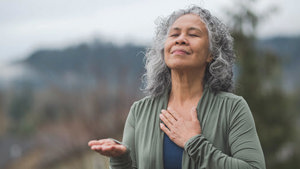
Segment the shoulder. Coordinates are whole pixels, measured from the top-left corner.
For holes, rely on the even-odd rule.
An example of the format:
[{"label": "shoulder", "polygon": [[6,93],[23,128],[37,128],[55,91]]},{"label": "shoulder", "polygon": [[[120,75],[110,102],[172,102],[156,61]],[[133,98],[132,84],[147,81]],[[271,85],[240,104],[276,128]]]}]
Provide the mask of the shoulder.
[{"label": "shoulder", "polygon": [[241,96],[239,96],[235,94],[229,92],[225,92],[221,91],[217,93],[214,95],[218,98],[223,99],[236,100],[240,100],[244,98]]},{"label": "shoulder", "polygon": [[239,105],[240,104],[244,104],[248,105],[247,104],[244,98],[241,96],[228,92],[221,92],[223,91],[213,94],[216,99],[222,101],[222,102],[226,101],[229,104],[235,104],[233,105],[237,104]]},{"label": "shoulder", "polygon": [[134,102],[131,108],[131,112],[132,112],[137,116],[139,116],[143,114],[145,115],[146,114],[153,113],[161,110],[165,105],[166,99],[164,95],[156,97],[153,97],[147,96],[139,100]]},{"label": "shoulder", "polygon": [[154,103],[155,102],[157,102],[161,99],[158,97],[153,97],[147,96],[143,98],[134,102],[132,106],[132,107],[137,108],[148,106]]},{"label": "shoulder", "polygon": [[218,105],[222,107],[225,111],[226,113],[230,114],[234,114],[242,109],[245,110],[250,111],[250,109],[245,99],[241,96],[228,92],[219,92],[217,93],[209,92],[208,97],[208,101],[209,99],[211,104],[215,106]]},{"label": "shoulder", "polygon": [[230,109],[228,112],[228,113],[230,120],[231,121],[239,119],[241,120],[241,119],[245,120],[247,119],[251,121],[253,120],[252,113],[248,104],[245,99],[241,96],[236,95],[232,93],[225,92],[221,92],[215,95],[217,97],[223,100],[228,104],[230,104]]}]

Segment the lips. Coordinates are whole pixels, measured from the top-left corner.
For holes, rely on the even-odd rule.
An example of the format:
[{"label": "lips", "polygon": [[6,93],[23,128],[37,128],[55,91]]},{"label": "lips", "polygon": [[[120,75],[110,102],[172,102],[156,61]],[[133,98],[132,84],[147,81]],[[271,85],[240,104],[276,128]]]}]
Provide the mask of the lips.
[{"label": "lips", "polygon": [[191,53],[183,49],[174,49],[176,50],[172,50],[171,53],[172,54],[182,55],[186,54],[190,54]]}]

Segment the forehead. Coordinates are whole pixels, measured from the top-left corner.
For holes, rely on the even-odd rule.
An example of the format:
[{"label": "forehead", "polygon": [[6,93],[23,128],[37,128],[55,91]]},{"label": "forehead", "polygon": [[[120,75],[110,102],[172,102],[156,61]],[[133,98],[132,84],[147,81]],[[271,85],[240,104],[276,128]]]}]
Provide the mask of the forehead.
[{"label": "forehead", "polygon": [[172,24],[171,28],[177,28],[190,27],[194,27],[198,28],[202,30],[202,29],[206,29],[206,27],[205,23],[201,20],[200,16],[199,16],[195,14],[187,14],[182,16],[181,16]]}]

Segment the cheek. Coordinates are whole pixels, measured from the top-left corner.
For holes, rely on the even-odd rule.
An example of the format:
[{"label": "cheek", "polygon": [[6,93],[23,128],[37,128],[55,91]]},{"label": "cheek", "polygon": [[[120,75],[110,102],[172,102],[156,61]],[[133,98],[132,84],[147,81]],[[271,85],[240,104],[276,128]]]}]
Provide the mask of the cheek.
[{"label": "cheek", "polygon": [[173,43],[173,41],[168,38],[165,40],[164,47],[165,49],[170,50],[171,47]]},{"label": "cheek", "polygon": [[164,56],[168,55],[171,47],[170,43],[166,42],[165,41],[164,48]]},{"label": "cheek", "polygon": [[209,45],[205,43],[203,43],[197,46],[202,46],[199,48],[195,47],[194,49],[196,49],[194,51],[198,54],[202,56],[202,57],[206,57],[205,58],[209,56],[210,52]]}]

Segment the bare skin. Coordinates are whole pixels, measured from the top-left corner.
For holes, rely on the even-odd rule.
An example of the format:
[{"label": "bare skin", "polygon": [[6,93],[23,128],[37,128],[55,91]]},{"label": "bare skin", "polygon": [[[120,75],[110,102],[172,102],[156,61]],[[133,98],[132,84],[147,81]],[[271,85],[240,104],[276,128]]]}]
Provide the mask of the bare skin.
[{"label": "bare skin", "polygon": [[115,157],[119,156],[123,154],[127,151],[125,146],[117,143],[114,141],[110,139],[103,139],[99,140],[95,140],[89,141],[88,145],[90,146],[91,150],[93,150],[101,154],[102,155],[110,157]]},{"label": "bare skin", "polygon": [[191,120],[187,120],[178,113],[170,108],[167,110],[162,110],[160,117],[163,122],[163,123],[160,124],[161,129],[165,132],[174,143],[183,148],[186,142],[192,137],[201,133],[201,129],[199,121],[197,117],[196,108],[192,108],[190,112],[190,114]]},{"label": "bare skin", "polygon": [[207,64],[212,61],[212,58],[209,49],[208,33],[205,25],[201,20],[199,16],[192,14],[187,14],[178,18],[171,27],[165,45],[164,55],[166,64],[171,70],[172,86],[167,110],[162,110],[160,117],[163,123],[160,124],[161,130],[165,132],[174,143],[183,148],[187,141],[194,136],[201,134],[201,126],[197,117],[196,108],[197,104],[202,97],[203,89],[203,80]]},{"label": "bare skin", "polygon": [[[160,125],[161,130],[167,134],[171,140],[182,148],[190,138],[201,133],[201,126],[196,114],[196,107],[202,95],[203,89],[203,79],[206,67],[206,66],[212,59],[209,49],[208,33],[204,23],[201,20],[199,16],[192,14],[187,14],[178,18],[171,27],[164,48],[165,61],[167,65],[171,70],[172,87],[169,99],[167,110],[162,110],[160,117],[163,122]],[[103,155],[110,157],[116,157],[122,155],[127,151],[125,146],[119,144],[110,139],[103,139],[99,140],[93,140],[88,143],[91,149]]]}]

